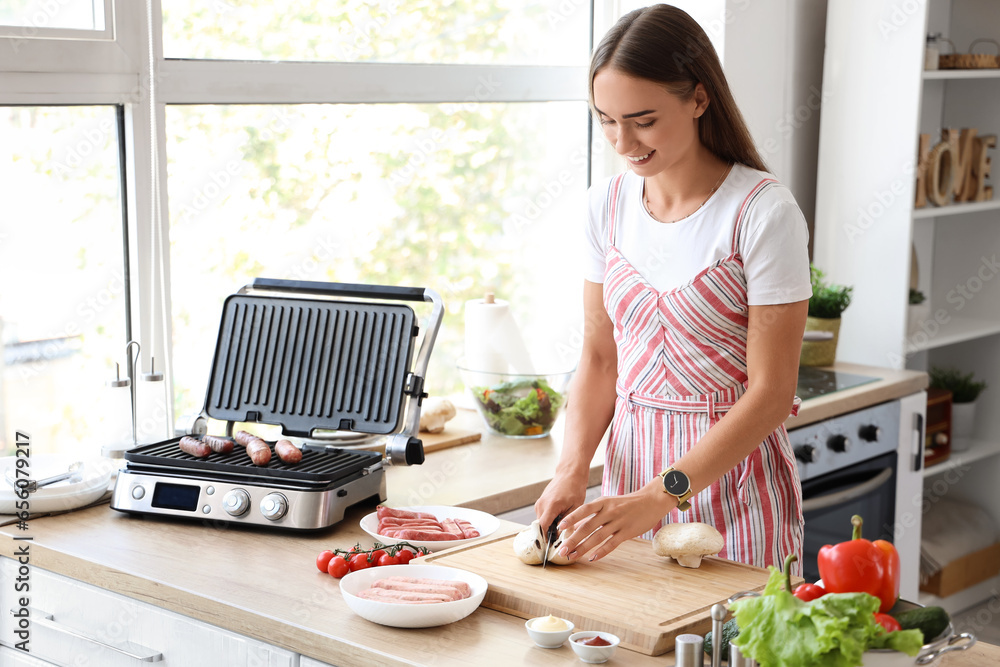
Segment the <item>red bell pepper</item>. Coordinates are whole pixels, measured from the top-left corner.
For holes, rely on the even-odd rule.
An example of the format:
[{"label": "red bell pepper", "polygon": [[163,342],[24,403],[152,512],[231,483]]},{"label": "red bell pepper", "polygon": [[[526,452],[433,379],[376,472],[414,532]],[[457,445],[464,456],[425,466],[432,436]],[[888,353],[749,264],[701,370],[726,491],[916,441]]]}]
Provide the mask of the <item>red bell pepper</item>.
[{"label": "red bell pepper", "polygon": [[855,514],[851,521],[854,528],[851,540],[834,545],[826,545],[821,548],[818,555],[819,572],[826,590],[834,593],[865,592],[880,599],[879,612],[885,612],[892,608],[898,596],[899,560],[894,547],[886,542],[891,551],[862,538],[862,518]]}]

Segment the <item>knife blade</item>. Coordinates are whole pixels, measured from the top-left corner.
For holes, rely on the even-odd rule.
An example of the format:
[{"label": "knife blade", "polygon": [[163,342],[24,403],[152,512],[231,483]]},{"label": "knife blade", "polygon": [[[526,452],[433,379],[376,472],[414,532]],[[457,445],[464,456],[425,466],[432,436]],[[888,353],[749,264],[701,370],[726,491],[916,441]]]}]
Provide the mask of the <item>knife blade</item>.
[{"label": "knife blade", "polygon": [[546,567],[548,560],[550,546],[553,540],[557,539],[558,535],[558,525],[564,516],[560,513],[549,526],[546,532],[546,537],[542,569]]}]

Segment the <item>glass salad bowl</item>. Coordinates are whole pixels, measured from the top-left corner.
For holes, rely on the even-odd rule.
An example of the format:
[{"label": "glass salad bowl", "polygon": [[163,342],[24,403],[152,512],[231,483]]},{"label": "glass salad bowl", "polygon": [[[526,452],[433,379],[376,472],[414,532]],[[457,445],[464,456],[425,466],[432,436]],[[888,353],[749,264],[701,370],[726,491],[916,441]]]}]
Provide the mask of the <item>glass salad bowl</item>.
[{"label": "glass salad bowl", "polygon": [[466,388],[488,431],[499,436],[514,438],[537,438],[546,437],[566,404],[569,384],[575,369],[563,372],[540,374],[501,373],[478,371],[458,366]]}]

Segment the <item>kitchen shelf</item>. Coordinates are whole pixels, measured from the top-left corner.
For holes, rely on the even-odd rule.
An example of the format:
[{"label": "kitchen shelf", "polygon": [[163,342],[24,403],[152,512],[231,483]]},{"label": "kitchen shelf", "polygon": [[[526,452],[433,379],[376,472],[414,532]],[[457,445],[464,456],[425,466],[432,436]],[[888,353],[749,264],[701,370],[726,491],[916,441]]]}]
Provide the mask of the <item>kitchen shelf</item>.
[{"label": "kitchen shelf", "polygon": [[983,202],[953,204],[944,206],[939,206],[929,205],[923,208],[915,209],[912,215],[913,219],[923,219],[955,216],[963,214],[976,213],[994,210],[1000,210],[1000,200],[992,200]]},{"label": "kitchen shelf", "polygon": [[947,80],[970,79],[983,79],[1000,78],[1000,68],[992,69],[957,69],[933,70],[923,71],[922,76],[924,80]]},{"label": "kitchen shelf", "polygon": [[921,337],[927,340],[912,341],[916,334],[910,334],[912,350],[917,352],[942,347],[973,340],[1000,333],[1000,320],[986,320],[980,319],[952,316],[946,324],[942,325],[940,333],[934,336]]},{"label": "kitchen shelf", "polygon": [[924,469],[923,474],[925,478],[934,476],[994,456],[1000,455],[1000,441],[989,441],[973,439],[969,448],[964,451],[958,452],[953,451],[948,459]]}]

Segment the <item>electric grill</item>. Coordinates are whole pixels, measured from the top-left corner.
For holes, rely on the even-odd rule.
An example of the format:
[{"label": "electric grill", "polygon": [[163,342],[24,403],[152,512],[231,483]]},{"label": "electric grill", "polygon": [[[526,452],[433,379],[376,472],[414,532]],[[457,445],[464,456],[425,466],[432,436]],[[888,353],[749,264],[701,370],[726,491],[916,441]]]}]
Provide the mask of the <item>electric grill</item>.
[{"label": "electric grill", "polygon": [[[215,522],[270,526],[296,530],[319,530],[342,520],[346,507],[368,499],[386,500],[384,466],[391,464],[411,465],[423,463],[423,445],[417,436],[426,369],[443,314],[443,301],[433,289],[281,280],[258,278],[225,301],[204,408],[190,429],[195,438],[207,432],[208,418],[225,421],[227,437],[237,422],[280,425],[283,435],[318,441],[303,444],[301,462],[287,465],[274,453],[266,466],[256,466],[238,443],[231,453],[198,458],[179,450],[180,437],[129,449],[115,485],[110,507],[126,513],[168,515]],[[321,442],[334,436],[386,435],[385,452],[344,449]],[[414,361],[413,354],[419,332],[414,313],[406,301],[431,302],[434,308]]]}]

